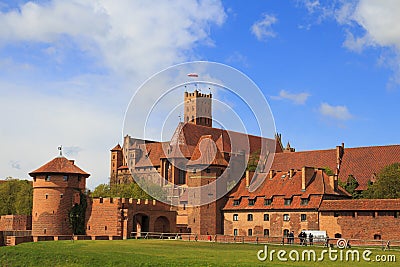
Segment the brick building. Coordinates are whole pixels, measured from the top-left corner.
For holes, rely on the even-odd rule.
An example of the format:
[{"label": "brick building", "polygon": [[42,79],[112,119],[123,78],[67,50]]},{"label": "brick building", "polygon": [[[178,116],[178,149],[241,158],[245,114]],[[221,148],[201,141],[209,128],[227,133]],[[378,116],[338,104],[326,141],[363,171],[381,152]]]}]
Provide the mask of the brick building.
[{"label": "brick building", "polygon": [[[166,194],[164,201],[111,198],[87,199],[85,218],[86,234],[90,236],[109,236],[127,239],[132,231],[140,234],[144,232],[188,232],[204,235],[214,234],[281,237],[291,231],[297,233],[303,230],[326,230],[331,237],[375,239],[400,238],[394,231],[399,225],[400,200],[352,200],[350,195],[338,185],[338,181],[346,182],[349,176],[354,177],[359,184],[358,190],[365,190],[369,182],[377,180],[377,174],[384,166],[400,161],[400,145],[352,148],[345,148],[343,144],[333,149],[297,152],[288,144],[284,149],[280,135],[276,135],[274,140],[212,127],[211,106],[211,95],[196,92],[184,94],[185,123],[179,123],[170,141],[161,142],[125,137],[122,146],[118,145],[111,149],[110,170],[110,185],[135,182],[136,178],[152,183],[163,189]],[[69,212],[74,205],[80,202],[89,174],[79,168],[72,161],[60,156],[32,172],[34,192],[32,219],[32,236],[53,236],[72,235],[68,220]],[[261,158],[255,172],[246,171],[247,160],[258,152]],[[215,201],[205,202],[195,202],[204,197],[216,196],[221,192],[228,192]],[[334,173],[329,176],[324,170],[328,166]],[[240,173],[238,181],[232,178],[236,173]],[[265,169],[269,164],[271,169]]]}]

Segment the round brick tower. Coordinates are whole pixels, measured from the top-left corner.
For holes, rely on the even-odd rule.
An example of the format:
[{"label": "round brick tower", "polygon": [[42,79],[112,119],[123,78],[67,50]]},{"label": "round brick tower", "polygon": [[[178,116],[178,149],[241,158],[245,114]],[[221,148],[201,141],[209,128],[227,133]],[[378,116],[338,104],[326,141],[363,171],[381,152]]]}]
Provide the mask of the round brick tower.
[{"label": "round brick tower", "polygon": [[74,205],[80,203],[80,193],[84,191],[86,186],[86,180],[90,175],[75,165],[73,160],[69,160],[63,156],[59,156],[36,170],[28,174],[33,178],[33,198],[32,221],[32,236],[49,236],[72,235],[72,229],[69,222],[69,212]]}]

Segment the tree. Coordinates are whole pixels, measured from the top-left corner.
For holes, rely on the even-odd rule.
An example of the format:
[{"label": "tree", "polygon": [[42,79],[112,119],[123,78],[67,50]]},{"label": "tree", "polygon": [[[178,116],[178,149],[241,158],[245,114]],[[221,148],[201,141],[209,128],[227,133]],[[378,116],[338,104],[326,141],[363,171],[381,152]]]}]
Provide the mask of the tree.
[{"label": "tree", "polygon": [[101,184],[97,186],[91,194],[92,197],[110,197],[111,195],[111,190],[109,185],[107,184]]},{"label": "tree", "polygon": [[335,174],[332,169],[326,166],[327,167],[323,167],[325,173],[329,176],[333,176]]},{"label": "tree", "polygon": [[13,214],[30,215],[32,211],[33,191],[32,186],[30,181],[24,180],[20,180],[8,177],[4,183],[0,184],[0,215],[9,215]]},{"label": "tree", "polygon": [[368,189],[363,192],[363,197],[368,198],[376,198],[374,199],[383,198],[400,198],[400,163],[394,163],[383,168],[378,175],[378,179],[375,183],[368,186]]},{"label": "tree", "polygon": [[260,160],[260,150],[257,150],[250,154],[249,157],[246,170],[251,171],[256,171]]},{"label": "tree", "polygon": [[344,182],[346,183],[339,181],[339,185],[352,195],[352,198],[356,199],[364,197],[363,196],[361,192],[355,189],[359,186],[359,185],[358,181],[351,175],[349,175],[346,182]]},{"label": "tree", "polygon": [[[135,182],[128,184],[116,184],[110,187],[108,184],[101,184],[95,188],[95,189],[91,194],[92,197],[119,197],[123,198],[146,199],[151,199],[155,198],[159,199],[163,199],[165,194],[161,187],[150,183],[150,184],[140,180],[140,186]],[[145,188],[146,191],[143,190],[142,187]],[[149,192],[149,194],[145,192]]]}]

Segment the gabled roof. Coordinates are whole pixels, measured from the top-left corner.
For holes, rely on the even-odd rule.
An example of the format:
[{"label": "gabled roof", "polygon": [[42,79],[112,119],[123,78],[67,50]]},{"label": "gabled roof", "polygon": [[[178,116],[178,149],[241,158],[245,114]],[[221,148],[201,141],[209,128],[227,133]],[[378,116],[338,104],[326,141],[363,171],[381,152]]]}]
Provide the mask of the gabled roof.
[{"label": "gabled roof", "polygon": [[119,143],[112,149],[110,150],[112,151],[121,151],[122,149]]},{"label": "gabled roof", "polygon": [[187,165],[209,165],[224,166],[228,166],[228,162],[224,158],[221,152],[213,141],[211,135],[206,135],[201,137],[192,155],[191,160]]},{"label": "gabled roof", "polygon": [[350,200],[323,200],[319,211],[383,211],[381,210],[400,211],[400,199],[354,199]]},{"label": "gabled roof", "polygon": [[[271,180],[266,174],[260,174],[266,176],[262,184],[254,191],[250,192],[248,187],[246,187],[246,179],[242,178],[238,185],[233,189],[229,195],[229,198],[236,199],[243,197],[248,197],[249,199],[262,198],[271,199],[278,196],[280,197],[273,205],[269,207],[265,207],[262,201],[259,201],[259,204],[247,208],[250,209],[283,209],[306,208],[318,208],[323,195],[329,195],[338,198],[346,198],[350,196],[346,191],[339,186],[336,191],[331,187],[329,180],[329,176],[321,170],[316,170],[305,190],[302,190],[302,171],[298,170],[297,169],[291,179],[287,172],[276,172]],[[298,199],[291,206],[285,206],[283,202],[283,198],[287,198]],[[300,207],[300,198],[310,198],[310,203],[305,207]],[[224,209],[240,209],[242,206],[233,206],[233,201],[228,201]],[[249,206],[245,202],[243,207],[243,208]],[[318,195],[318,199],[314,197]],[[313,200],[311,201],[311,195]]]},{"label": "gabled roof", "polygon": [[[243,148],[248,148],[250,154],[261,150],[261,146],[265,145],[269,147],[276,147],[276,140],[272,139],[264,138],[257,136],[231,131],[215,128],[200,125],[196,125],[192,123],[181,123],[178,127],[179,131],[175,131],[174,137],[171,139],[176,140],[180,140],[180,143],[184,143],[190,147],[195,148],[197,145],[201,137],[208,135],[217,145],[218,149],[222,152],[228,152],[226,153],[237,152],[234,150],[239,150]],[[233,140],[234,144],[232,148],[232,141]]]},{"label": "gabled roof", "polygon": [[67,158],[63,157],[57,157],[52,160],[31,173],[29,173],[30,176],[34,176],[38,174],[79,174],[87,177],[91,175],[87,173],[74,164],[74,160],[68,160]]},{"label": "gabled roof", "polygon": [[[335,172],[336,166],[336,149],[330,149],[328,150],[322,150],[306,151],[296,152],[280,153],[276,153],[274,159],[271,170],[280,171],[288,171],[291,169],[300,169],[304,166],[316,167],[317,168],[328,167]],[[347,149],[344,150],[347,151]]]},{"label": "gabled roof", "polygon": [[400,162],[400,145],[390,145],[386,146],[375,146],[367,147],[349,148],[345,148],[339,175],[339,179],[345,183],[351,174],[359,182],[358,190],[366,190],[368,186],[368,182],[386,166],[391,164]]}]

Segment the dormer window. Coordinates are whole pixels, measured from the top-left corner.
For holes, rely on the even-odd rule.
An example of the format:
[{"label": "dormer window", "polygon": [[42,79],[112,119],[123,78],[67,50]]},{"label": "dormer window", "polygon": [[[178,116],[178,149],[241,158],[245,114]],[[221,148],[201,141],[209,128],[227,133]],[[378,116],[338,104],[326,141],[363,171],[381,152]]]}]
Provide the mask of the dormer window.
[{"label": "dormer window", "polygon": [[284,205],[289,206],[287,205],[291,205],[292,201],[291,197],[290,199],[285,199],[284,201]]},{"label": "dormer window", "polygon": [[272,199],[265,199],[264,202],[265,207],[266,206],[270,206],[272,203]]},{"label": "dormer window", "polygon": [[50,181],[51,180],[51,176],[50,175],[46,175],[45,180],[46,181]]},{"label": "dormer window", "polygon": [[303,205],[308,205],[309,201],[309,199],[307,198],[302,198],[300,204],[300,205],[305,206]]},{"label": "dormer window", "polygon": [[254,199],[249,199],[248,202],[249,207],[250,206],[254,206],[256,200]]},{"label": "dormer window", "polygon": [[239,206],[240,204],[240,200],[233,200],[233,205],[235,206]]}]

